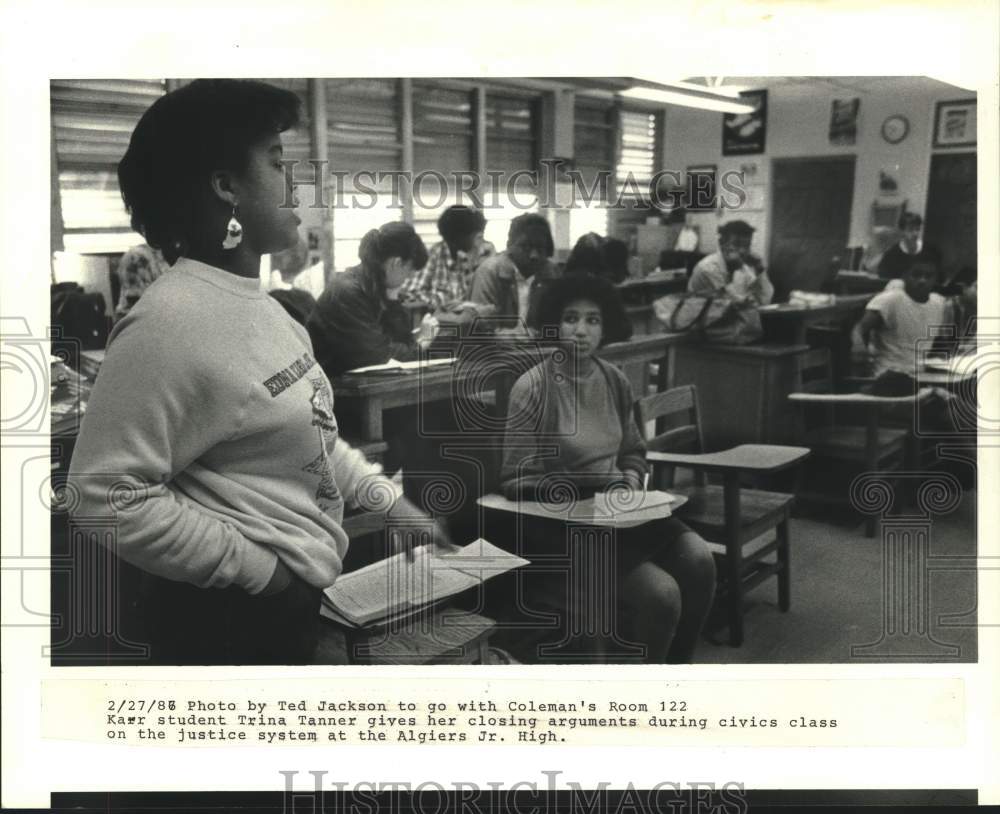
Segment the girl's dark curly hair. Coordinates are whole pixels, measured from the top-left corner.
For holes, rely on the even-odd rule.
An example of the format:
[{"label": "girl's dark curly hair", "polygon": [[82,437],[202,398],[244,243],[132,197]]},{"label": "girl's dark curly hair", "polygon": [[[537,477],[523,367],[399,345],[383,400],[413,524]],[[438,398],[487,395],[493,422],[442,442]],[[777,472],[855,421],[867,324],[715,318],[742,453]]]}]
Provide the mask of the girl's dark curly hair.
[{"label": "girl's dark curly hair", "polygon": [[148,244],[159,249],[170,265],[186,251],[206,215],[199,203],[208,191],[211,172],[218,170],[244,171],[248,163],[250,147],[264,137],[291,129],[299,123],[300,105],[298,97],[290,91],[252,80],[199,79],[159,98],[145,112],[132,133],[129,146],[118,167],[119,187],[133,228],[144,236]]},{"label": "girl's dark curly hair", "polygon": [[558,330],[565,307],[573,301],[586,300],[593,302],[600,308],[603,328],[602,345],[627,340],[632,337],[632,325],[627,315],[618,290],[610,281],[590,274],[576,274],[564,276],[552,282],[545,290],[539,306],[538,326]]}]

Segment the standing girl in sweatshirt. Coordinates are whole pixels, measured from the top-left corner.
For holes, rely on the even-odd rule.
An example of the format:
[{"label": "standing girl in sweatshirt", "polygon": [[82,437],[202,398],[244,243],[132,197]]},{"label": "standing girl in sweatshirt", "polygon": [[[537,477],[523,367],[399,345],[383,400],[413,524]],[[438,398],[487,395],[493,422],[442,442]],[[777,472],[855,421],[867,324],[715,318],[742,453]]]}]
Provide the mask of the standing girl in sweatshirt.
[{"label": "standing girl in sweatshirt", "polygon": [[[156,100],[137,124],[117,174],[132,226],[172,265],[114,328],[71,462],[70,483],[78,495],[77,516],[111,519],[117,554],[145,571],[148,638],[155,663],[309,663],[317,640],[320,593],[339,576],[349,540],[341,525],[345,505],[389,504],[391,485],[356,451],[339,439],[332,389],[314,357],[307,332],[258,286],[261,255],[293,247],[299,238],[290,177],[282,163],[282,133],[298,122],[298,100],[292,93],[261,83],[242,80],[197,80]],[[423,521],[402,499],[392,511]]]}]

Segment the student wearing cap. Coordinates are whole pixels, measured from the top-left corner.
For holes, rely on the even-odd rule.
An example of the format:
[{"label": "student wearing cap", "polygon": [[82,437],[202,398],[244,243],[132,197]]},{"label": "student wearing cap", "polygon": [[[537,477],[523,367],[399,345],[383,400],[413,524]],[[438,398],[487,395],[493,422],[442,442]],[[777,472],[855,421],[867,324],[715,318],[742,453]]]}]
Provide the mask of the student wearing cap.
[{"label": "student wearing cap", "polygon": [[738,220],[725,223],[719,229],[719,249],[716,253],[706,256],[695,266],[688,284],[689,293],[707,296],[726,294],[738,300],[751,302],[759,306],[768,304],[773,300],[774,289],[760,261],[750,253],[754,228],[745,222]]}]

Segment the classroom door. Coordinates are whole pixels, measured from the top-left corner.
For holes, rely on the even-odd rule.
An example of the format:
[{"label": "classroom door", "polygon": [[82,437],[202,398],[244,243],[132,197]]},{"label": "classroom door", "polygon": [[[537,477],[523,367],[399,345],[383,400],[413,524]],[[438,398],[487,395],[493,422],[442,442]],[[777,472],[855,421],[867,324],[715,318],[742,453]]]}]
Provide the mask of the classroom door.
[{"label": "classroom door", "polygon": [[932,155],[924,231],[925,244],[935,246],[941,251],[943,272],[946,278],[966,267],[977,268],[977,158],[975,153],[939,153]]},{"label": "classroom door", "polygon": [[772,163],[772,207],[769,273],[775,288],[776,300],[786,299],[789,292],[795,289],[817,291],[830,283],[833,259],[843,255],[849,236],[852,201],[854,190],[855,156],[837,156],[821,158],[775,159]]}]

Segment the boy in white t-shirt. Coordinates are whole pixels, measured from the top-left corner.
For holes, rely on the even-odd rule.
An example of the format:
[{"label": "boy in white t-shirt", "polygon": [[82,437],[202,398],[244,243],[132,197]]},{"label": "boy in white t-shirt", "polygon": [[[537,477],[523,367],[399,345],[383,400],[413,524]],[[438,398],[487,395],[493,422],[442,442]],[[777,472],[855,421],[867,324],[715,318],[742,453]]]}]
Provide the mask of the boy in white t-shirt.
[{"label": "boy in white t-shirt", "polygon": [[928,255],[919,255],[904,276],[902,286],[892,286],[872,298],[858,327],[859,334],[865,346],[873,349],[874,374],[880,379],[890,372],[916,378],[917,368],[917,341],[929,338],[929,327],[944,325],[952,321],[951,309],[947,299],[931,291],[938,277],[937,259]]}]

